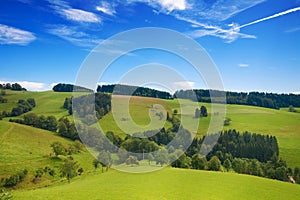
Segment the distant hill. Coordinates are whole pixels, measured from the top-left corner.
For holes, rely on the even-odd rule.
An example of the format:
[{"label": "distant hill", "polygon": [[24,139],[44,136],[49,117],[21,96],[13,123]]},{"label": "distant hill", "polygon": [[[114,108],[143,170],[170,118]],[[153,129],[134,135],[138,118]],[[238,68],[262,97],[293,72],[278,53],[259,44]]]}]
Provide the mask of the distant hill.
[{"label": "distant hill", "polygon": [[52,88],[53,91],[58,92],[93,92],[93,90],[80,86],[76,86],[72,84],[68,84],[60,83],[56,85]]},{"label": "distant hill", "polygon": [[106,85],[98,86],[97,91],[98,92],[113,93],[117,95],[130,95],[135,96],[150,97],[166,99],[171,99],[173,98],[171,94],[167,92],[163,91],[161,91],[149,88],[134,86],[124,85],[118,84],[114,84],[112,85]]},{"label": "distant hill", "polygon": [[180,98],[194,100],[195,96],[199,102],[205,102],[210,103],[211,101],[210,94],[215,97],[213,102],[220,103],[225,103],[218,99],[219,97],[223,97],[226,95],[226,104],[232,104],[249,105],[277,109],[285,107],[289,107],[291,105],[295,107],[300,107],[300,95],[292,94],[278,94],[274,93],[254,92],[247,93],[245,92],[233,92],[213,90],[193,89],[195,90],[180,90],[175,92],[174,98]]}]

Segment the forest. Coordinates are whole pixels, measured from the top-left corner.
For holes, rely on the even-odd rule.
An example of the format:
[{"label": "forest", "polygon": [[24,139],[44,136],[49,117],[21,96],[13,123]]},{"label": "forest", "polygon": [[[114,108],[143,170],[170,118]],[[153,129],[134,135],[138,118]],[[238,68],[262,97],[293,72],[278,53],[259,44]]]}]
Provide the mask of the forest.
[{"label": "forest", "polygon": [[284,107],[294,106],[295,107],[300,107],[300,95],[292,94],[278,94],[274,93],[254,92],[248,92],[250,93],[242,92],[227,92],[214,90],[193,89],[195,90],[180,90],[175,92],[174,98],[180,98],[194,100],[196,97],[198,102],[206,102],[211,103],[212,101],[210,96],[214,96],[213,101],[215,103],[224,103],[220,98],[226,96],[226,103],[231,104],[249,105],[277,109]]},{"label": "forest", "polygon": [[163,91],[160,91],[153,89],[142,87],[125,85],[115,84],[113,85],[106,85],[98,86],[97,91],[98,92],[111,93],[121,95],[130,95],[135,96],[150,97],[166,99],[171,99],[173,98],[171,94],[167,92]]}]

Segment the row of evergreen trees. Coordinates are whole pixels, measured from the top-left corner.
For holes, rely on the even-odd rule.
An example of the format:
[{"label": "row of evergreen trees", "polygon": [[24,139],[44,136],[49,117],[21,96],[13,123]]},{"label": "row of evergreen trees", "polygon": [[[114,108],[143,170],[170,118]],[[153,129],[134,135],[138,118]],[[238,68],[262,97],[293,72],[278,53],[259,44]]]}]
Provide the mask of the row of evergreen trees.
[{"label": "row of evergreen trees", "polygon": [[300,107],[300,95],[292,94],[277,94],[273,93],[255,92],[246,93],[244,92],[228,92],[213,90],[193,89],[195,90],[180,90],[175,92],[174,98],[180,98],[189,99],[194,101],[205,102],[211,102],[211,96],[214,97],[213,101],[217,103],[224,103],[220,97],[226,97],[226,103],[231,104],[251,105],[256,106],[271,108],[278,109],[284,107],[288,107],[292,105],[296,107]]},{"label": "row of evergreen trees", "polygon": [[[278,94],[274,93],[254,92],[247,93],[245,92],[229,92],[213,90],[196,89],[190,90],[182,90],[176,91],[174,95],[169,94],[171,93],[143,87],[116,84],[110,85],[102,85],[97,87],[97,92],[110,93],[122,95],[140,96],[167,99],[179,98],[188,99],[195,101],[212,103],[211,96],[214,97],[212,102],[219,103],[225,103],[221,97],[226,97],[226,103],[231,104],[251,105],[256,106],[278,109],[284,107],[288,107],[291,105],[296,107],[300,107],[300,95],[292,94]],[[53,90],[59,92],[72,92],[74,88],[78,91],[92,91],[82,87],[69,84],[64,84],[60,83],[53,87]]]},{"label": "row of evergreen trees", "polygon": [[172,95],[170,93],[153,89],[142,87],[132,86],[126,85],[115,84],[111,85],[106,85],[98,86],[97,91],[98,92],[111,93],[119,95],[126,95],[137,96],[150,97],[166,99],[172,99]]},{"label": "row of evergreen trees", "polygon": [[58,92],[93,92],[93,90],[85,88],[86,87],[76,86],[72,85],[74,84],[68,84],[60,83],[56,85],[52,88],[53,91]]}]

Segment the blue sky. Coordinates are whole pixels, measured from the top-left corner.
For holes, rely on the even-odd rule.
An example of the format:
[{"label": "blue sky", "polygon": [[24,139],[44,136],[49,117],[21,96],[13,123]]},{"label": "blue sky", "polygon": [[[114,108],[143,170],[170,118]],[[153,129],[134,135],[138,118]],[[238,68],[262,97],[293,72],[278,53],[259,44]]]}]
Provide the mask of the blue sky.
[{"label": "blue sky", "polygon": [[[98,0],[85,1],[73,0],[69,1],[57,0],[1,0],[0,5],[0,65],[1,69],[0,82],[18,82],[27,88],[33,90],[43,90],[48,89],[55,83],[62,82],[73,83],[80,66],[91,50],[97,46],[100,42],[120,32],[136,28],[147,27],[161,27],[171,29],[187,35],[197,41],[209,54],[215,63],[221,75],[226,90],[237,91],[258,91],[283,93],[300,92],[300,0],[121,0],[104,1]],[[98,82],[113,83],[118,82],[123,73],[137,65],[153,62],[166,64],[175,68],[185,74],[187,78],[186,82],[179,81],[173,83],[179,88],[185,88],[189,85],[195,88],[206,88],[202,81],[193,76],[193,72],[189,66],[175,59],[170,59],[169,55],[155,51],[145,51],[121,60]]]}]

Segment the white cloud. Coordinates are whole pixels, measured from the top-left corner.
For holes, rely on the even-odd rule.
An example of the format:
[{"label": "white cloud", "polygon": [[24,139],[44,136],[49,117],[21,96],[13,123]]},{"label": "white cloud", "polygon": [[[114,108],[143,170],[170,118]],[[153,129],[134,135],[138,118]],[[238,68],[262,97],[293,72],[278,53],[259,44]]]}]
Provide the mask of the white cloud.
[{"label": "white cloud", "polygon": [[173,87],[174,91],[182,89],[184,90],[189,89],[193,89],[194,85],[195,87],[195,82],[187,81],[178,81],[180,82],[175,82],[173,83]]},{"label": "white cloud", "polygon": [[89,12],[84,10],[72,8],[66,1],[60,0],[47,0],[50,4],[53,9],[59,14],[69,20],[80,22],[99,23],[101,22],[101,18],[100,18],[95,14],[93,12]]},{"label": "white cloud", "polygon": [[12,27],[6,25],[0,24],[0,44],[13,44],[22,45],[26,45],[35,40],[36,38],[33,33],[19,29]]},{"label": "white cloud", "polygon": [[240,62],[239,67],[249,67],[249,64],[243,63],[241,63]]},{"label": "white cloud", "polygon": [[285,31],[285,33],[290,33],[300,31],[300,27],[295,27],[297,28],[293,28]]},{"label": "white cloud", "polygon": [[116,12],[114,8],[110,3],[106,2],[102,2],[101,5],[96,7],[96,11],[97,10],[104,13],[108,15],[111,15],[112,16],[116,14]]},{"label": "white cloud", "polygon": [[206,36],[213,36],[218,37],[225,40],[228,44],[234,41],[239,38],[256,38],[256,36],[242,33],[238,32],[241,31],[235,26],[238,26],[234,24],[230,24],[230,28],[228,29],[224,29],[218,26],[215,26],[202,23],[196,21],[188,18],[182,17],[178,15],[175,15],[176,18],[180,20],[185,21],[189,23],[193,26],[199,29],[192,31],[191,32],[187,34],[194,38],[200,38]]},{"label": "white cloud", "polygon": [[47,30],[49,33],[57,36],[74,44],[78,46],[87,47],[94,47],[99,44],[102,40],[84,32],[77,30],[80,28],[61,25],[57,25]]},{"label": "white cloud", "polygon": [[127,0],[128,3],[141,2],[145,3],[154,8],[164,12],[169,13],[173,11],[183,11],[188,9],[192,7],[192,5],[188,3],[188,0]]},{"label": "white cloud", "polygon": [[23,87],[30,91],[42,91],[51,90],[53,86],[52,85],[54,84],[47,84],[39,82],[23,81],[1,81],[0,79],[0,84],[9,83],[14,84],[12,83],[17,83],[21,85]]},{"label": "white cloud", "polygon": [[92,23],[101,22],[101,20],[98,16],[91,12],[88,12],[83,10],[71,8],[67,9],[63,9],[60,11],[59,12],[68,19],[71,20],[81,22],[88,22]]},{"label": "white cloud", "polygon": [[[252,7],[265,1],[267,0],[233,0],[227,1],[221,0],[217,0],[212,4],[202,5],[204,8],[197,14],[200,16],[204,17],[204,18],[218,21],[222,21],[226,20],[239,13]],[[198,1],[201,2],[203,1]]]},{"label": "white cloud", "polygon": [[161,7],[165,9],[170,12],[174,10],[186,10],[189,6],[189,4],[185,1],[187,0],[159,0],[157,1],[161,6]]}]

